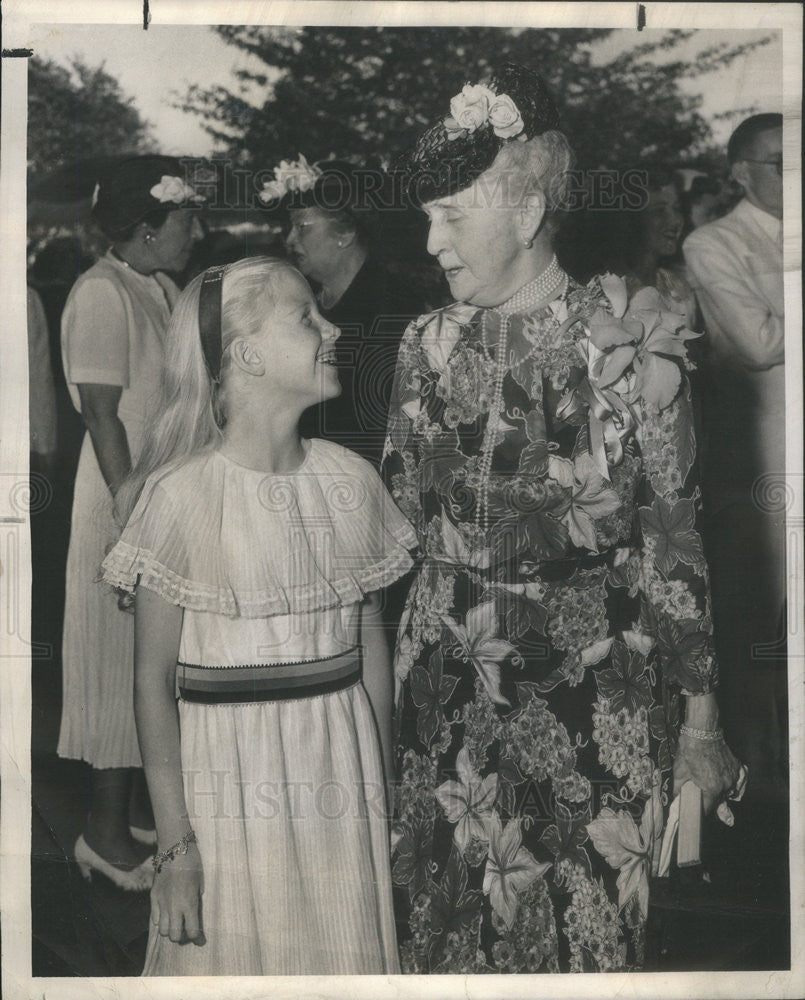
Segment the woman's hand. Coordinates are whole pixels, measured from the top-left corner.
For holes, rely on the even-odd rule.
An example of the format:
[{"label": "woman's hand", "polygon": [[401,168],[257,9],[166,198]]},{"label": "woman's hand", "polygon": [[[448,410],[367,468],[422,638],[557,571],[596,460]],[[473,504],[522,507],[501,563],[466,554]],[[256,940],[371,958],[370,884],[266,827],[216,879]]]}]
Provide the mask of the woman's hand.
[{"label": "woman's hand", "polygon": [[176,856],[173,860],[164,863],[161,871],[156,875],[151,891],[151,920],[158,925],[160,935],[180,944],[191,942],[202,946],[206,940],[203,932],[201,898],[203,891],[203,872],[200,854],[195,844],[189,844],[186,854]]},{"label": "woman's hand", "polygon": [[733,818],[725,799],[737,801],[742,797],[747,777],[746,769],[731,752],[723,739],[703,740],[687,735],[683,731],[680,735],[678,748],[673,767],[674,790],[676,794],[689,779],[701,789],[704,810],[707,815],[718,806],[718,816],[728,825],[732,825]]}]

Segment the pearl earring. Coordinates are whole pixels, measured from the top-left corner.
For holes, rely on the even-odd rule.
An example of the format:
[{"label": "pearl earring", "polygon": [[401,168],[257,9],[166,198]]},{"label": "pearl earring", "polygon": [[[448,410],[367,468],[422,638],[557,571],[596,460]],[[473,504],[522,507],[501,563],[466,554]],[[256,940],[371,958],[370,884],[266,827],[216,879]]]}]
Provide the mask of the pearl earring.
[{"label": "pearl earring", "polygon": [[147,245],[153,241],[153,235],[147,232],[144,236],[144,241]]},{"label": "pearl earring", "polygon": [[525,240],[524,241],[524,248],[529,249],[532,247],[533,243],[533,239],[527,239]]}]

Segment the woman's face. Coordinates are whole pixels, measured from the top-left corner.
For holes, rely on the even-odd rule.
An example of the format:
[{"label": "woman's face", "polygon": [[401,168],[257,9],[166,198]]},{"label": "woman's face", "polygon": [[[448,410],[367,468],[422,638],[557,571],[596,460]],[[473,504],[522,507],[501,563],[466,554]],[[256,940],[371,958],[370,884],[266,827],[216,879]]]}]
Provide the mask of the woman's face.
[{"label": "woman's face", "polygon": [[307,277],[315,282],[322,283],[334,271],[334,264],[338,261],[340,248],[338,244],[339,231],[328,213],[316,207],[289,209],[290,228],[285,238],[286,248],[295,266]]},{"label": "woman's face", "polygon": [[182,272],[187,265],[194,245],[204,237],[204,231],[196,210],[180,208],[169,212],[165,222],[153,232],[149,245],[156,263],[156,269],[172,272]]},{"label": "woman's face", "polygon": [[335,343],[341,331],[322,317],[311,289],[303,277],[290,267],[274,280],[281,291],[273,307],[268,313],[261,336],[261,340],[268,363],[268,374],[272,393],[303,400],[308,405],[340,395],[341,388],[336,365]]},{"label": "woman's face", "polygon": [[646,249],[656,259],[672,256],[677,251],[683,224],[676,188],[672,183],[659,189],[650,191],[647,207],[643,211],[643,227]]},{"label": "woman's face", "polygon": [[486,172],[468,188],[453,195],[426,203],[422,206],[430,222],[427,251],[437,258],[446,275],[452,295],[457,300],[480,306],[496,306],[511,296],[522,284],[521,269],[514,266],[523,253],[523,242],[515,220],[520,205],[514,205],[509,185],[501,183],[502,177]]}]

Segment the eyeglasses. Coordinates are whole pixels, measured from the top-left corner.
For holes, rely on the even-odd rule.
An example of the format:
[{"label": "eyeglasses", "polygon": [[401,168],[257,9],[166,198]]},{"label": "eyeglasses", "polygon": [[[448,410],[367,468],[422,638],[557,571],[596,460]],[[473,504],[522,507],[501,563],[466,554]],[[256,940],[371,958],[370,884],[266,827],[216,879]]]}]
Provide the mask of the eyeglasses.
[{"label": "eyeglasses", "polygon": [[775,167],[778,175],[782,176],[782,158],[771,160],[763,160],[744,158],[744,161],[764,165],[771,165]]}]

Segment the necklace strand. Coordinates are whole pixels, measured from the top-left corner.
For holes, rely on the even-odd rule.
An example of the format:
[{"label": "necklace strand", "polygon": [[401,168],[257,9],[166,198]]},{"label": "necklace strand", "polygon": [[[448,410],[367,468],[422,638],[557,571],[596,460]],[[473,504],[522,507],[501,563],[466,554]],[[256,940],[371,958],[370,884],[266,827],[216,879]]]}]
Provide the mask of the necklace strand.
[{"label": "necklace strand", "polygon": [[[508,316],[504,313],[501,317],[501,323],[497,349],[496,368],[493,392],[487,424],[481,450],[481,460],[479,468],[480,483],[475,515],[475,526],[477,530],[481,528],[486,532],[489,526],[488,513],[488,502],[492,463],[497,434],[497,427],[503,402],[503,384],[507,368],[507,348]],[[481,335],[484,352],[489,355],[486,333],[486,312],[481,318]]]},{"label": "necklace strand", "polygon": [[[524,286],[495,310],[500,316],[500,332],[498,338],[495,375],[488,419],[480,454],[479,483],[474,522],[477,535],[482,529],[486,536],[489,526],[489,516],[488,512],[491,472],[501,410],[503,405],[503,385],[508,367],[507,336],[510,316],[532,310],[560,286],[563,291],[566,286],[567,276],[554,255],[546,269],[535,279]],[[481,342],[485,357],[492,361],[487,340],[486,319],[487,311],[481,317]]]}]

